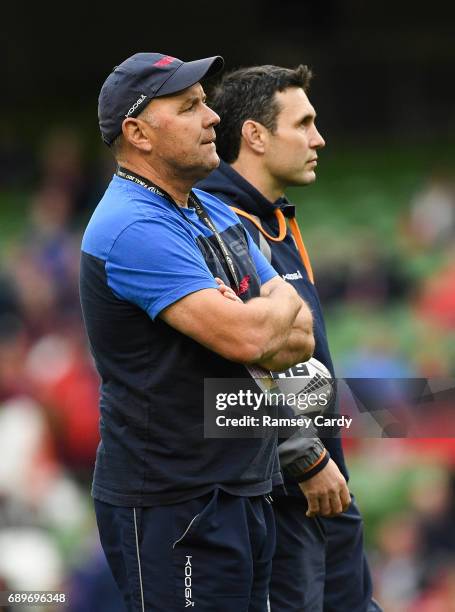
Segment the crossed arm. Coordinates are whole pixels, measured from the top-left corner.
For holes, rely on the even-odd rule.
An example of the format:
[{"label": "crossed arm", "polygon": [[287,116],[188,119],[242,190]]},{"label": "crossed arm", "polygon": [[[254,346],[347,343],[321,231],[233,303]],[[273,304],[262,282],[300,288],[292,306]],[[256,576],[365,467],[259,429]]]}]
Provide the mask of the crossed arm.
[{"label": "crossed arm", "polygon": [[205,289],[186,296],[162,311],[159,316],[169,325],[227,359],[246,364],[257,364],[268,369],[284,370],[299,362],[307,360],[312,355],[314,348],[311,312],[292,286],[279,277],[275,277],[262,286],[260,296],[244,303],[236,299],[227,299],[223,292],[216,289]]}]

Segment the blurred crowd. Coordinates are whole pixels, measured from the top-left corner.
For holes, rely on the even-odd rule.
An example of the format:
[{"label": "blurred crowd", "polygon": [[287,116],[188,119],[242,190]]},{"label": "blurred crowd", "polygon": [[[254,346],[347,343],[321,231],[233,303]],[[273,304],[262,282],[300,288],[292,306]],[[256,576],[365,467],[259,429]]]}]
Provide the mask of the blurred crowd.
[{"label": "blurred crowd", "polygon": [[82,145],[76,134],[65,128],[52,132],[42,146],[38,167],[34,168],[17,152],[25,176],[15,173],[12,178],[4,177],[3,192],[9,194],[22,181],[29,181],[30,185],[21,230],[12,241],[4,235],[1,247],[0,288],[0,447],[3,451],[0,466],[0,582],[2,589],[57,590],[68,594],[71,611],[124,610],[99,545],[89,494],[91,475],[98,439],[98,380],[83,332],[78,293],[78,272],[80,243],[83,224],[102,192],[110,169],[102,163],[88,165],[84,159]]},{"label": "blurred crowd", "polygon": [[452,439],[429,440],[391,439],[363,439],[350,445],[349,459],[351,478],[366,526],[367,546],[377,597],[386,612],[452,612],[455,607],[455,446]]},{"label": "blurred crowd", "polygon": [[[17,148],[0,154],[4,162],[0,178],[0,206],[8,206],[16,191],[27,200],[13,237],[0,229],[0,449],[0,589],[59,590],[69,594],[71,612],[98,610],[113,612],[124,610],[101,552],[90,499],[91,472],[98,440],[98,380],[83,332],[78,293],[79,248],[83,227],[106,185],[113,167],[104,155],[87,155],[82,142],[71,130],[62,127],[49,134],[36,158]],[[367,377],[455,376],[455,184],[449,172],[438,171],[426,179],[395,222],[399,248],[392,253],[370,227],[365,227],[344,252],[313,253],[320,289],[330,327],[354,330],[346,335],[350,346],[339,339],[336,357],[341,375]],[[448,612],[455,609],[455,440],[377,440],[375,445],[349,442],[346,447],[353,465],[353,481],[365,515],[369,549],[377,587],[377,596],[387,612]],[[392,308],[397,320],[384,316]],[[386,456],[382,445],[392,443]]]}]

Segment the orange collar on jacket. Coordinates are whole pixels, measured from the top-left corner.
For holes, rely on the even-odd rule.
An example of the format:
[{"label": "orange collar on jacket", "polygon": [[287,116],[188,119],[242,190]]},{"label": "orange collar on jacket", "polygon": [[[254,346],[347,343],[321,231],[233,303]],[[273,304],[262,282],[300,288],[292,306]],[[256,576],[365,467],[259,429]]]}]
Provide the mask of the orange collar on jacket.
[{"label": "orange collar on jacket", "polygon": [[[244,211],[238,208],[231,206],[231,209],[237,214],[246,218],[269,240],[273,242],[279,242],[283,241],[286,235],[287,229],[286,219],[282,212],[279,208],[275,208],[274,213],[277,219],[279,229],[278,236],[273,236],[264,230],[261,224],[255,217]],[[306,270],[309,279],[314,285],[314,277],[310,260],[302,238],[299,226],[295,217],[289,218],[289,226],[297,247],[299,253]]]}]

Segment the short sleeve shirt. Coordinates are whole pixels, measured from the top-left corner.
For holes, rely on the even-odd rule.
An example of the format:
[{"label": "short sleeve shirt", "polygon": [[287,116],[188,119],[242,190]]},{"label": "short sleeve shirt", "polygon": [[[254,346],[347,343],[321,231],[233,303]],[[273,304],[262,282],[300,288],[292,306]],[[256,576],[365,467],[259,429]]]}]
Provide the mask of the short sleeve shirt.
[{"label": "short sleeve shirt", "polygon": [[[153,505],[191,498],[219,486],[235,494],[252,495],[268,492],[277,467],[275,434],[260,440],[225,440],[203,439],[203,378],[247,377],[245,366],[226,360],[164,323],[159,316],[162,310],[193,292],[217,287],[215,275],[229,284],[228,270],[214,235],[192,208],[177,210],[170,202],[141,186],[114,176],[86,229],[82,244],[80,292],[84,319],[91,347],[102,381],[100,399],[100,423],[101,441],[97,454],[92,495],[106,502],[121,505]],[[232,257],[240,282],[240,298],[245,301],[259,295],[261,285],[277,274],[260,252],[237,217],[224,203],[204,192],[195,190],[221,235]]]}]

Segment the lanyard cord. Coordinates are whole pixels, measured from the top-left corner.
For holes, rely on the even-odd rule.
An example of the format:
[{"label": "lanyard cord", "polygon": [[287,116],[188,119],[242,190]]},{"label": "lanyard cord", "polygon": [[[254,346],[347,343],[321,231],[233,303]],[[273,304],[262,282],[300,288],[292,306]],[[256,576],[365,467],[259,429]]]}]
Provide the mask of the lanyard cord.
[{"label": "lanyard cord", "polygon": [[[194,209],[199,218],[213,233],[223,256],[233,283],[238,294],[240,287],[239,279],[232,259],[225,243],[205,208],[192,190],[189,195],[189,203]],[[197,227],[183,212],[172,196],[160,187],[149,180],[125,168],[118,166],[116,171],[116,175],[123,179],[128,180],[143,187],[170,202],[183,218],[189,223]]]},{"label": "lanyard cord", "polygon": [[[278,222],[279,229],[279,233],[277,237],[272,236],[264,230],[261,224],[257,221],[255,217],[244,211],[235,207],[230,207],[235,213],[244,217],[251,221],[256,228],[268,239],[274,242],[279,242],[283,241],[286,235],[286,229],[287,229],[285,217],[280,209],[276,208],[274,212]],[[297,246],[297,248],[310,280],[313,285],[314,283],[314,277],[310,260],[302,238],[299,226],[295,217],[291,217],[289,220],[289,226]]]},{"label": "lanyard cord", "polygon": [[[189,203],[194,207],[199,219],[204,222],[214,235],[217,241],[235,287],[237,295],[240,289],[240,285],[237,273],[224,241],[218,231],[215,225],[202,204],[192,190],[189,195]],[[152,182],[145,178],[125,168],[118,166],[116,171],[116,175],[123,179],[128,180],[145,188],[157,195],[165,199],[173,205],[187,222],[199,229],[191,220],[187,218],[181,209],[175,201],[169,194]],[[262,390],[261,386],[258,382],[259,379],[268,389],[274,387],[274,381],[270,371],[266,370],[259,366],[251,366],[245,365],[246,369]]]}]

